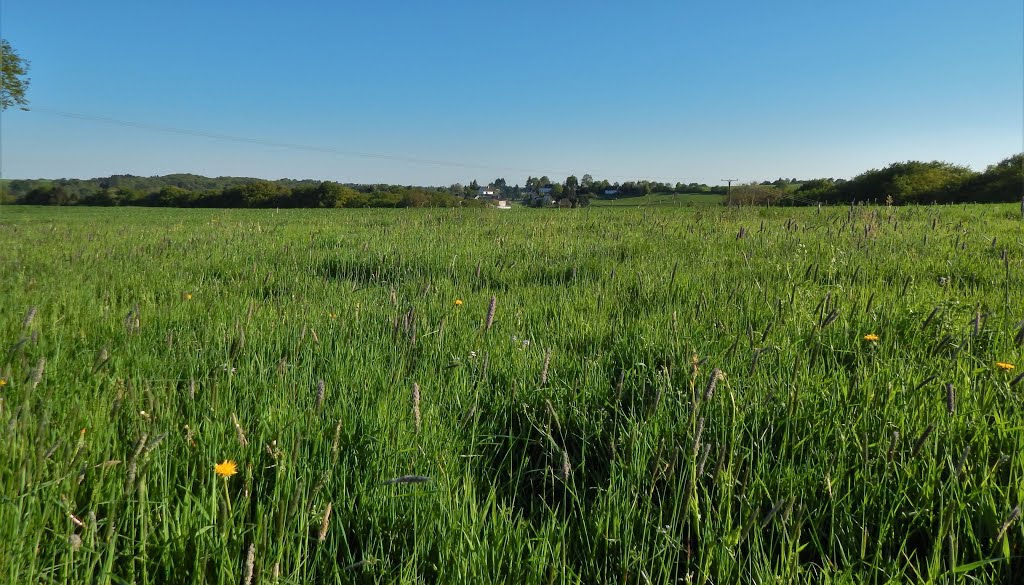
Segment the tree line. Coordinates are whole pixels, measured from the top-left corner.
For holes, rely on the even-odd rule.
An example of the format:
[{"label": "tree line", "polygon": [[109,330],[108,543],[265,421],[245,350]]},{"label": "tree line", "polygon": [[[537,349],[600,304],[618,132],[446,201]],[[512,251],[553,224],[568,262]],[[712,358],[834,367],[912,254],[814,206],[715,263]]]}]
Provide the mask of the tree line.
[{"label": "tree line", "polygon": [[251,208],[270,207],[280,208],[435,207],[477,207],[490,205],[493,199],[520,200],[524,205],[583,207],[594,197],[611,198],[636,197],[652,194],[688,194],[729,195],[727,202],[742,205],[797,205],[866,202],[905,204],[1009,202],[1019,201],[1024,193],[1024,153],[1011,156],[979,173],[952,163],[911,161],[892,164],[882,169],[871,169],[848,180],[824,178],[806,180],[786,179],[728,187],[678,182],[674,184],[643,180],[620,183],[594,179],[588,174],[579,179],[572,175],[563,182],[553,182],[547,176],[527,178],[525,187],[510,186],[500,177],[482,189],[475,179],[467,186],[457,183],[447,187],[423,187],[376,184],[360,185],[324,181],[283,179],[275,181],[237,177],[210,178],[191,174],[177,174],[155,177],[120,175],[94,179],[10,180],[0,183],[0,202],[35,205],[63,205]]},{"label": "tree line", "polygon": [[732,195],[735,204],[766,204],[795,205],[868,202],[895,204],[970,203],[1020,202],[1024,191],[1024,153],[1018,153],[987,167],[983,172],[976,172],[967,167],[939,161],[924,162],[910,161],[891,164],[881,169],[871,169],[848,180],[825,178],[797,181],[781,179],[774,181],[742,185],[734,188]]},{"label": "tree line", "polygon": [[445,188],[418,187],[391,185],[355,185],[326,181],[285,179],[274,181],[236,177],[209,178],[188,173],[154,177],[119,175],[96,179],[8,180],[3,189],[4,203],[34,205],[141,206],[176,207],[239,208],[434,207],[483,206],[485,202],[456,196]]},{"label": "tree line", "polygon": [[264,207],[286,208],[381,207],[469,207],[490,205],[492,199],[509,199],[540,204],[541,195],[549,196],[552,202],[575,206],[586,205],[591,197],[601,196],[628,197],[659,193],[692,193],[723,194],[726,188],[695,183],[675,185],[643,180],[620,183],[593,179],[586,174],[581,181],[570,175],[563,183],[553,182],[547,177],[529,177],[525,187],[508,185],[504,178],[498,178],[485,186],[494,196],[481,196],[481,186],[475,179],[466,186],[456,183],[447,187],[422,187],[378,184],[370,185],[345,184],[328,181],[281,179],[274,181],[240,177],[206,177],[190,173],[150,177],[119,175],[89,179],[20,179],[4,181],[0,190],[0,202],[9,204],[46,205],[195,207],[231,208]]}]

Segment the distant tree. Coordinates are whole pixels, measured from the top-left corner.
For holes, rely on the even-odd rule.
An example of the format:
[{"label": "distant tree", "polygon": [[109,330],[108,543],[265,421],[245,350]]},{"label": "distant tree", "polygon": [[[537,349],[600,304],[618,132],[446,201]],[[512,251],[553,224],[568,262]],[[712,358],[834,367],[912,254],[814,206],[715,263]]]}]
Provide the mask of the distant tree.
[{"label": "distant tree", "polygon": [[27,108],[28,102],[25,94],[30,81],[27,75],[30,63],[21,58],[6,39],[0,39],[0,110],[4,110],[15,104],[23,108]]},{"label": "distant tree", "polygon": [[594,184],[594,178],[589,174],[584,174],[580,181],[580,190],[585,193],[593,193],[592,188]]},{"label": "distant tree", "polygon": [[578,179],[573,175],[571,175],[566,178],[562,191],[562,197],[569,199],[572,204],[575,205],[579,186]]},{"label": "distant tree", "polygon": [[1024,152],[1009,157],[998,163],[987,167],[985,171],[963,182],[956,191],[950,194],[950,199],[956,201],[987,202],[1014,202],[1024,197]]},{"label": "distant tree", "polygon": [[164,187],[152,197],[152,205],[171,207],[185,207],[190,206],[195,197],[193,192],[176,186],[169,185]]},{"label": "distant tree", "polygon": [[475,179],[470,183],[469,188],[472,193],[476,193],[479,189],[479,185],[477,181]]},{"label": "distant tree", "polygon": [[897,203],[929,203],[933,201],[953,201],[963,184],[976,175],[969,168],[938,161],[926,162],[909,161],[900,163],[893,163],[883,169],[871,169],[836,187],[834,194],[836,199],[846,201],[883,200],[891,194]]},{"label": "distant tree", "polygon": [[283,203],[288,206],[286,199],[291,196],[291,190],[279,183],[268,181],[256,181],[223,190],[223,202],[230,207],[268,207],[279,206]]}]

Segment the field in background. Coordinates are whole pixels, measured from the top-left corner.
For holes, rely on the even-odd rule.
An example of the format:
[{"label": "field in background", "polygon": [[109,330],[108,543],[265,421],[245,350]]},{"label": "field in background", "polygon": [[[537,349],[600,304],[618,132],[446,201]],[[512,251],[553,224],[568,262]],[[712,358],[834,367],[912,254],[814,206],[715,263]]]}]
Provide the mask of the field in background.
[{"label": "field in background", "polygon": [[[1024,440],[1021,371],[1024,367],[1024,240],[1016,205],[781,209],[695,208],[546,210],[220,210],[4,207],[0,213],[0,581],[15,583],[293,583],[325,582],[527,583],[942,582],[1009,583],[1022,577]],[[237,461],[237,475],[221,479],[213,465]]]},{"label": "field in background", "polygon": [[714,205],[721,205],[725,199],[720,195],[695,193],[689,194],[654,194],[637,197],[623,197],[615,199],[605,199],[596,197],[591,200],[591,205],[599,207],[684,207]]}]

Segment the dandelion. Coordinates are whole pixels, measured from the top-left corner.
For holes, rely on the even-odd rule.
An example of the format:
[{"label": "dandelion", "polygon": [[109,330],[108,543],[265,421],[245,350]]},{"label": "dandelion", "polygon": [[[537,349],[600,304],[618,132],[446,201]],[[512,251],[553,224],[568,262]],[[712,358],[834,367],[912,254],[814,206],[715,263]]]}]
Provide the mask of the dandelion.
[{"label": "dandelion", "polygon": [[226,460],[221,463],[215,464],[214,469],[215,474],[224,479],[224,489],[228,512],[230,515],[231,511],[231,503],[227,485],[228,479],[237,473],[237,464],[232,460]]},{"label": "dandelion", "polygon": [[995,362],[995,366],[1005,371],[1009,371],[1015,369],[1015,365],[1011,363],[1003,362]]},{"label": "dandelion", "polygon": [[226,479],[230,478],[237,473],[237,463],[231,460],[227,460],[215,465],[214,470],[217,475]]},{"label": "dandelion", "polygon": [[454,302],[455,306],[461,306],[463,305],[463,301],[462,300],[457,298]]},{"label": "dandelion", "polygon": [[875,342],[879,341],[880,337],[877,334],[871,333],[864,335],[863,339],[866,341],[871,342]]},{"label": "dandelion", "polygon": [[187,300],[191,300],[192,298],[192,294],[190,293],[185,293],[184,297],[186,301]]},{"label": "dandelion", "polygon": [[0,378],[0,387],[6,386],[7,384],[7,379],[5,378]]}]

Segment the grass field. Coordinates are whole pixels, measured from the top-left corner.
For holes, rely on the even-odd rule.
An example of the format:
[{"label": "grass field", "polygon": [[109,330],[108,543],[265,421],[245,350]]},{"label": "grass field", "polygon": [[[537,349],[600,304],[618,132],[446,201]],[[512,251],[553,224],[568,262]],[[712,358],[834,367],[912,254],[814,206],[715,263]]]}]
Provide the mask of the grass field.
[{"label": "grass field", "polygon": [[1014,205],[925,208],[726,209],[721,207],[557,210],[196,210],[0,207],[0,377],[0,583],[126,583],[1012,583],[1024,578],[1024,443],[1024,347],[1024,226]]},{"label": "grass field", "polygon": [[591,205],[598,207],[684,207],[716,205],[721,205],[724,199],[721,195],[692,193],[690,194],[654,194],[637,197],[622,197],[615,199],[605,199],[598,197],[591,199]]}]

